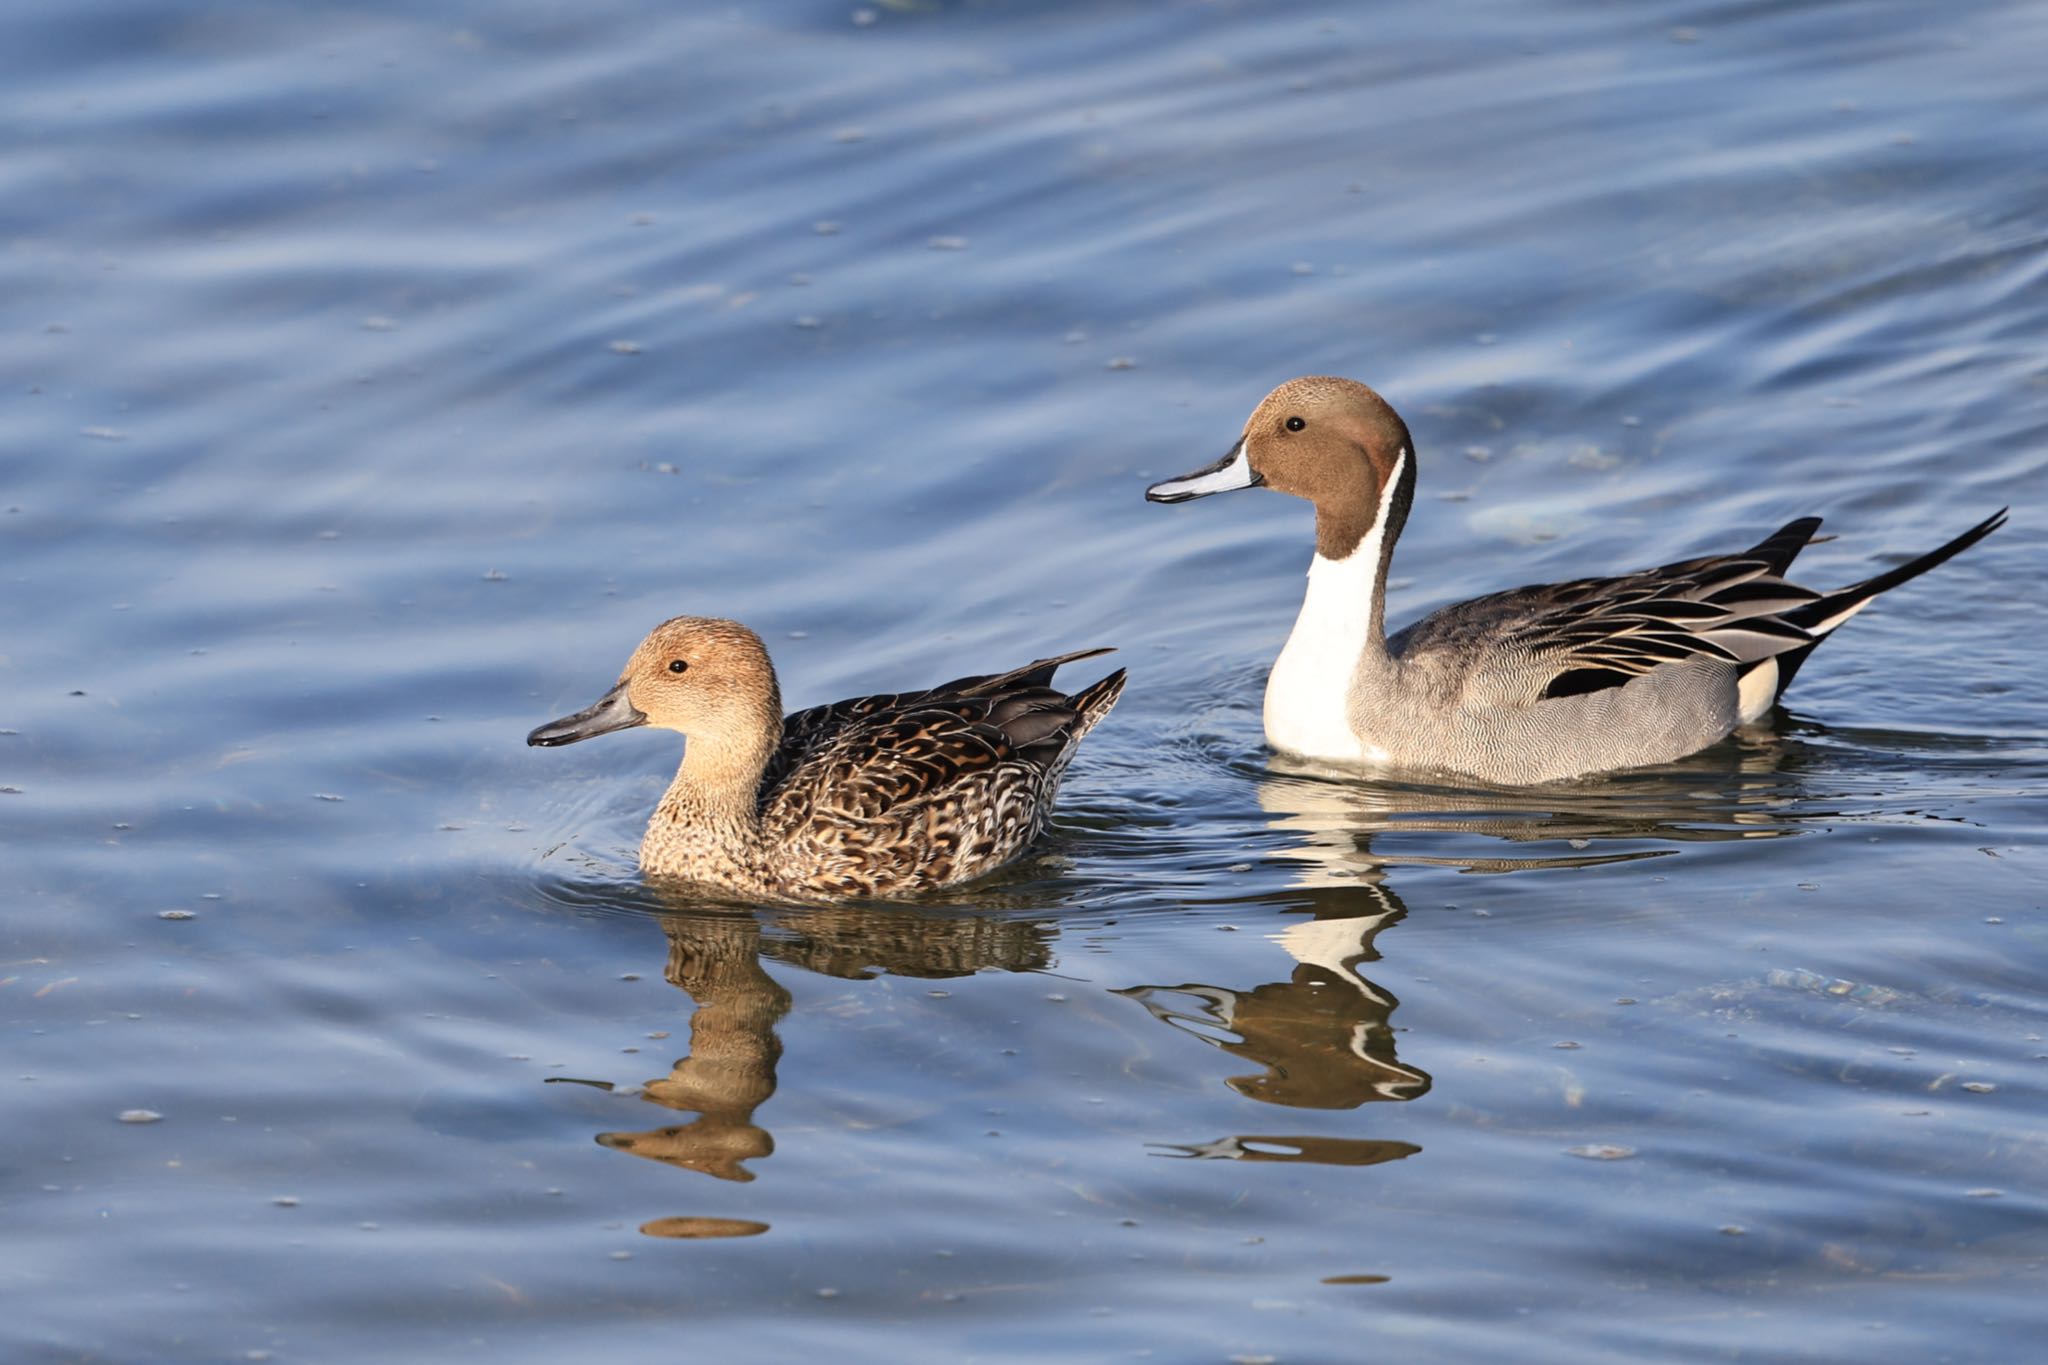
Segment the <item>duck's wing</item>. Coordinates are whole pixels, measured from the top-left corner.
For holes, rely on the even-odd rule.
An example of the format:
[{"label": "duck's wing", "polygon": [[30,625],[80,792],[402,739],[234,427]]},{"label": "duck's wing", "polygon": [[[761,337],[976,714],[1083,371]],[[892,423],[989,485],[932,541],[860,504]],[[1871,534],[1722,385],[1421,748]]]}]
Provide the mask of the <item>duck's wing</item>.
[{"label": "duck's wing", "polygon": [[1050,689],[1042,689],[1048,704],[997,723],[994,697],[920,699],[848,721],[792,768],[777,788],[763,792],[761,826],[810,890],[865,896],[947,884],[990,870],[1017,855],[1042,828],[1042,769],[1030,761],[1034,738],[1057,737],[1073,717]]},{"label": "duck's wing", "polygon": [[[1040,692],[1051,694],[1050,683],[1054,672],[1062,665],[1114,651],[1106,646],[1038,660],[1005,673],[966,676],[921,691],[858,697],[794,712],[785,718],[782,738],[764,773],[761,788],[765,796],[784,787],[797,770],[821,755],[849,732],[860,733],[860,723],[912,712],[934,703],[982,698],[1013,703],[1004,714],[1015,714],[1020,703],[1028,710]],[[1106,705],[1080,708],[1090,717],[1082,733],[1115,701],[1113,694]],[[1098,684],[1072,699],[1078,704],[1102,685]]]},{"label": "duck's wing", "polygon": [[1071,697],[1050,686],[1051,674],[1063,663],[1109,651],[1092,650],[1042,660],[1002,674],[972,676],[920,692],[852,699],[797,714],[785,722],[785,740],[764,780],[764,819],[771,828],[790,829],[811,820],[844,823],[872,822],[970,786],[984,786],[999,779],[1034,787],[1059,773],[1078,741],[1113,705],[1125,679],[1121,669]]},{"label": "duck's wing", "polygon": [[1816,636],[1796,619],[1799,609],[1820,600],[1821,594],[1784,580],[1783,573],[1820,526],[1820,518],[1801,518],[1742,553],[1691,559],[1624,576],[1528,586],[1445,608],[1390,639],[1389,650],[1410,661],[1435,656],[1449,660],[1490,705],[1525,705],[1622,686],[1665,663],[1705,658],[1743,667],[1813,644]]},{"label": "duck's wing", "polygon": [[949,884],[992,870],[1020,854],[1043,829],[1060,776],[1079,741],[1111,708],[1125,683],[1121,669],[1070,697],[1048,685],[1059,660],[1042,660],[1009,673],[961,680],[957,690],[931,689],[924,693],[839,704],[815,724],[837,726],[798,758],[775,788],[763,792],[762,825],[814,889],[868,895]]},{"label": "duck's wing", "polygon": [[893,711],[923,694],[882,694],[849,699],[805,709],[785,716],[782,737],[763,774],[761,789],[764,795],[780,789],[797,769],[828,746],[847,726],[882,713]]}]

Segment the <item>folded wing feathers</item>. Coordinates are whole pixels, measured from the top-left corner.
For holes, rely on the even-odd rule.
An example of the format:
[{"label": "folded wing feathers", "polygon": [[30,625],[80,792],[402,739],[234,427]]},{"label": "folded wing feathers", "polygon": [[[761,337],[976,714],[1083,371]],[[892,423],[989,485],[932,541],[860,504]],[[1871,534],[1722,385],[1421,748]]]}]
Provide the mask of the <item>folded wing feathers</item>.
[{"label": "folded wing feathers", "polygon": [[[899,805],[939,793],[965,778],[1010,764],[1018,781],[1058,765],[1073,745],[1082,715],[1076,701],[1048,685],[1055,670],[1063,664],[1111,651],[1095,649],[1040,660],[1002,674],[969,677],[922,692],[853,699],[795,714],[785,721],[785,742],[764,777],[763,804],[793,816],[799,810],[853,820],[874,820]],[[1076,696],[1089,698],[1104,686],[1100,681]]]},{"label": "folded wing feathers", "polygon": [[[1569,695],[1627,681],[1664,663],[1702,657],[1735,664],[1750,664],[1811,643],[1814,635],[1781,615],[1818,601],[1821,595],[1777,576],[1820,524],[1813,518],[1792,523],[1744,555],[1688,561],[1616,580],[1575,582],[1522,631],[1522,644],[1546,666],[1546,695]],[[1579,675],[1571,684],[1556,685],[1565,674]]]},{"label": "folded wing feathers", "polygon": [[1760,560],[1737,558],[1708,561],[1701,566],[1698,573],[1670,585],[1674,591],[1690,600],[1703,600],[1716,597],[1728,590],[1751,582],[1770,572],[1768,565]]},{"label": "folded wing feathers", "polygon": [[1761,581],[1749,581],[1733,585],[1711,595],[1713,603],[1728,609],[1743,608],[1745,614],[1777,614],[1819,599],[1820,593],[1774,578]]},{"label": "folded wing feathers", "polygon": [[1063,705],[1031,711],[1013,718],[1002,725],[1002,730],[1012,745],[1021,750],[1029,748],[1053,736],[1066,737],[1077,714]]},{"label": "folded wing feathers", "polygon": [[1536,599],[1504,642],[1532,665],[1543,698],[1573,697],[1622,685],[1666,662],[1704,657],[1745,667],[1777,659],[1772,675],[1780,692],[1816,643],[1875,596],[1947,561],[2004,525],[2008,509],[2000,510],[1942,546],[1846,588],[1823,594],[1786,581],[1783,576],[1801,550],[1813,542],[1822,521],[1814,517],[1795,519],[1740,555],[1694,559],[1611,580],[1586,580],[1503,595]]},{"label": "folded wing feathers", "polygon": [[1757,617],[1736,622],[1728,626],[1715,629],[1702,637],[1733,655],[1736,663],[1754,663],[1809,643],[1815,638],[1802,628],[1774,618]]}]

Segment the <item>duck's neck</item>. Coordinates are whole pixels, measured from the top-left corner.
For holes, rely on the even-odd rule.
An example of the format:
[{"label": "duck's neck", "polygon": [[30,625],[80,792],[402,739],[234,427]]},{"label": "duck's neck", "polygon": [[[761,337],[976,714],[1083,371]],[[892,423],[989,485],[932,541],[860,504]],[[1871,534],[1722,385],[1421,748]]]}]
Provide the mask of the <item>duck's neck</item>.
[{"label": "duck's neck", "polygon": [[1295,626],[1269,677],[1264,708],[1266,736],[1275,747],[1304,756],[1348,761],[1383,761],[1387,755],[1355,734],[1353,699],[1359,689],[1378,686],[1395,667],[1384,645],[1385,583],[1393,546],[1406,516],[1413,485],[1412,457],[1403,449],[1367,520],[1356,508],[1318,509],[1318,550],[1308,572],[1308,586]]},{"label": "duck's neck", "polygon": [[780,719],[749,734],[690,739],[676,775],[651,818],[642,845],[643,868],[691,876],[693,864],[746,863],[763,842],[759,791],[763,773],[781,738]]}]

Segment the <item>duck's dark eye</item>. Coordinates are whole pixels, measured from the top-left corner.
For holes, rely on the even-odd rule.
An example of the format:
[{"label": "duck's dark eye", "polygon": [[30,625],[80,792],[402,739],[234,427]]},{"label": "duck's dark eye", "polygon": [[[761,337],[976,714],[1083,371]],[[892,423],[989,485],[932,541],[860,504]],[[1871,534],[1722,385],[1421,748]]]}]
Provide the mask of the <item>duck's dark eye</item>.
[{"label": "duck's dark eye", "polygon": [[674,674],[680,674],[686,671],[689,665],[685,660],[679,659],[671,661],[668,666],[670,672]]},{"label": "duck's dark eye", "polygon": [[1290,416],[1285,423],[1286,429],[1291,432],[1298,432],[1304,429],[1306,424],[1303,418],[1299,416]]}]

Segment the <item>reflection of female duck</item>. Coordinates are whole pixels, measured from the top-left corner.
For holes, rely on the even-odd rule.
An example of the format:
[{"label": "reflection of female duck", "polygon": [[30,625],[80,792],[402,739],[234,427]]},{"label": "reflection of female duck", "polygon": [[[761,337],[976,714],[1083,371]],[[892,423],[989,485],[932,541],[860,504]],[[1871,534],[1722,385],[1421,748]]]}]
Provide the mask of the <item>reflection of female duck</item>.
[{"label": "reflection of female duck", "polygon": [[647,1083],[639,1095],[651,1103],[700,1115],[693,1122],[644,1131],[599,1133],[597,1141],[608,1148],[736,1182],[755,1178],[743,1163],[773,1153],[773,1136],[755,1122],[755,1110],[774,1094],[782,1046],[775,1029],[792,1004],[790,995],[761,965],[764,954],[830,976],[861,979],[881,972],[921,978],[959,976],[990,968],[1022,972],[1046,965],[1051,930],[1042,922],[872,907],[855,911],[826,908],[784,912],[771,921],[772,938],[753,914],[684,912],[660,920],[669,945],[664,977],[691,997],[690,1050],[665,1077]]},{"label": "reflection of female duck", "polygon": [[790,1007],[791,995],[764,971],[757,956],[761,928],[751,915],[700,915],[662,920],[670,946],[664,976],[693,999],[689,1054],[675,1062],[668,1077],[648,1082],[641,1097],[666,1108],[696,1112],[700,1117],[691,1123],[636,1133],[602,1133],[597,1140],[604,1146],[728,1180],[745,1181],[755,1178],[741,1163],[773,1153],[773,1137],[753,1122],[753,1111],[774,1093],[781,1046],[774,1027]]},{"label": "reflection of female duck", "polygon": [[1044,921],[969,914],[955,915],[883,907],[821,908],[778,912],[771,918],[761,952],[825,976],[860,980],[881,974],[915,978],[953,978],[992,968],[1021,973],[1048,965],[1053,931]]}]

